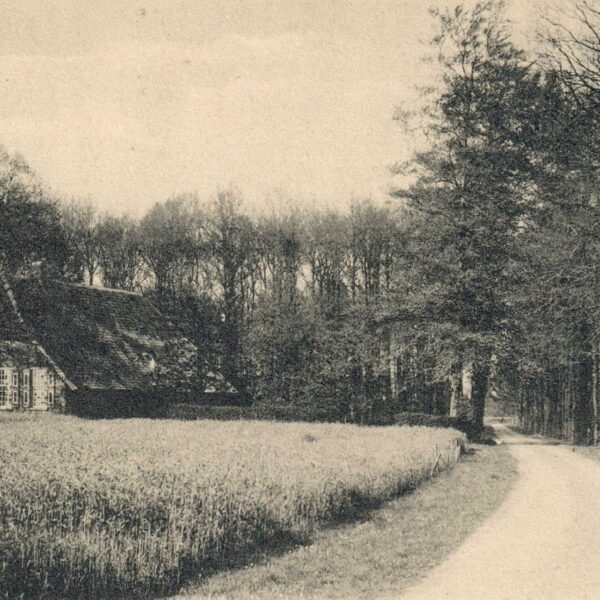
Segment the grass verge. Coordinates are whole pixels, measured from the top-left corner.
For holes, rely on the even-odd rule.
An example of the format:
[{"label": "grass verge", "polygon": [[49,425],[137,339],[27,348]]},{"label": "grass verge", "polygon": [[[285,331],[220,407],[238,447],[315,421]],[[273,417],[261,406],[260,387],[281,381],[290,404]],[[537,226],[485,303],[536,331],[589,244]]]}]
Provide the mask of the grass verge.
[{"label": "grass verge", "polygon": [[573,446],[573,450],[578,453],[599,463],[600,463],[600,446]]},{"label": "grass verge", "polygon": [[180,597],[190,600],[211,599],[246,600],[304,598],[374,598],[380,595],[400,593],[440,562],[501,504],[517,476],[516,465],[507,448],[478,445],[464,456],[459,467],[442,473],[413,492],[388,503],[364,516],[362,521],[319,532],[310,545],[300,547],[276,557],[263,555],[244,567],[220,573],[184,590]]}]

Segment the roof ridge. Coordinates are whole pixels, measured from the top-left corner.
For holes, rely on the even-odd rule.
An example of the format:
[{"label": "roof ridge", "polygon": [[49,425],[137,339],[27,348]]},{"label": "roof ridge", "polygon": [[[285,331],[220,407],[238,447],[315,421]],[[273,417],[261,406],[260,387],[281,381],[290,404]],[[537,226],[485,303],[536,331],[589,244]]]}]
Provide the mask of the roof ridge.
[{"label": "roof ridge", "polygon": [[18,276],[17,280],[29,283],[36,283],[42,286],[50,283],[67,287],[73,287],[82,289],[126,295],[130,295],[138,297],[144,297],[141,291],[125,290],[121,289],[76,282],[67,281],[62,279],[55,278],[42,281],[37,277],[33,276]]},{"label": "roof ridge", "polygon": [[141,298],[146,304],[150,308],[162,319],[169,323],[171,322],[165,316],[160,308],[149,298],[143,295],[141,292],[124,290],[99,286],[88,285],[84,283],[62,282],[67,286],[80,288],[81,289],[97,291],[136,297],[137,298]]},{"label": "roof ridge", "polygon": [[82,289],[89,290],[112,293],[117,294],[134,296],[139,297],[144,297],[142,293],[138,291],[134,291],[91,285],[83,283],[67,282],[57,280],[56,282],[62,285],[70,287],[74,287]]}]

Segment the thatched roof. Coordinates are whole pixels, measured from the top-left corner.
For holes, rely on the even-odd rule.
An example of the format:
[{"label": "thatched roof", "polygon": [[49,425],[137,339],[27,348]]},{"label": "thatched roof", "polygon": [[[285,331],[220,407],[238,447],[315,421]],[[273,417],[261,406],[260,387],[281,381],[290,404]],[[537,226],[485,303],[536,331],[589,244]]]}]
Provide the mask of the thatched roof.
[{"label": "thatched roof", "polygon": [[87,389],[145,390],[151,382],[152,368],[166,342],[179,338],[178,332],[149,301],[144,298],[141,294],[52,281],[42,283],[38,280],[19,280],[11,284],[17,307],[31,336],[61,369],[71,387]]}]

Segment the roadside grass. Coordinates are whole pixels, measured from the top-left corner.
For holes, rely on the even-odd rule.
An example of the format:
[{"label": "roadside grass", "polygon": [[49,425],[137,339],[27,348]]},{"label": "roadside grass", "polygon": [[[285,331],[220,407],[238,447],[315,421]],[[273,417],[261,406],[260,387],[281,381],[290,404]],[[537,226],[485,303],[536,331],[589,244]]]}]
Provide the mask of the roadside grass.
[{"label": "roadside grass", "polygon": [[517,477],[516,463],[505,446],[476,445],[471,448],[454,470],[441,473],[415,490],[364,515],[361,521],[318,532],[310,545],[298,546],[293,550],[275,557],[263,554],[244,567],[222,572],[186,588],[178,597],[187,599],[238,600],[309,598],[354,598],[369,599],[388,594],[398,594],[414,583],[440,562],[500,506]]},{"label": "roadside grass", "polygon": [[595,461],[600,463],[600,446],[573,446],[574,451]]}]

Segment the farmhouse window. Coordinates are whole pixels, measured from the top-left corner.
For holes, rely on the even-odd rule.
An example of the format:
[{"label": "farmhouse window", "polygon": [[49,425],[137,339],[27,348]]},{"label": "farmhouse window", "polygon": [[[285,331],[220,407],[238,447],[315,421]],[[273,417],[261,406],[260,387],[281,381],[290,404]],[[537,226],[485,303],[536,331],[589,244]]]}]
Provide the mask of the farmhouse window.
[{"label": "farmhouse window", "polygon": [[19,403],[19,373],[17,369],[12,369],[12,379],[11,394],[11,399],[13,406],[18,407]]},{"label": "farmhouse window", "polygon": [[30,374],[29,369],[25,369],[22,373],[22,388],[21,392],[22,398],[22,403],[23,407],[30,407]]},{"label": "farmhouse window", "polygon": [[9,400],[9,368],[0,368],[0,406],[6,405]]},{"label": "farmhouse window", "polygon": [[53,406],[55,398],[55,376],[54,371],[50,369],[47,372],[47,390],[48,388],[47,397],[47,402],[49,406]]}]

